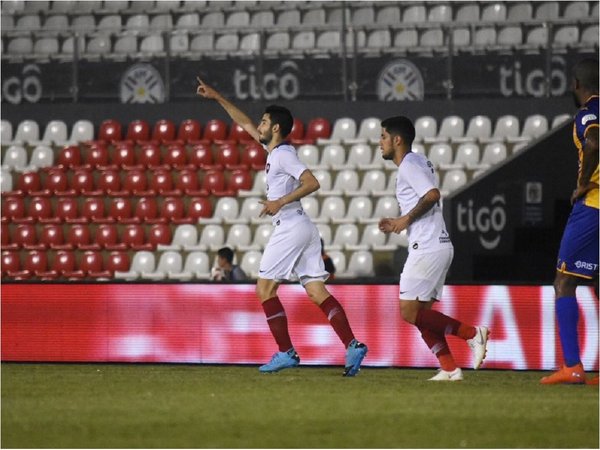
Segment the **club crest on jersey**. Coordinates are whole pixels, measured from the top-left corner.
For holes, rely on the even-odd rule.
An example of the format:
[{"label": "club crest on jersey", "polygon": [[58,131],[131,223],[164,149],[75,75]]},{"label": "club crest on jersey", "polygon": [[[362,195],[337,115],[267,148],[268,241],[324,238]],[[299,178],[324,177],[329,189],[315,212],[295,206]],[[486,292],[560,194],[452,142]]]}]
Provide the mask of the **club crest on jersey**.
[{"label": "club crest on jersey", "polygon": [[422,75],[418,68],[412,63],[405,59],[399,59],[393,61],[385,66],[379,75],[377,85],[377,92],[379,100],[388,101],[424,100],[424,83]]}]

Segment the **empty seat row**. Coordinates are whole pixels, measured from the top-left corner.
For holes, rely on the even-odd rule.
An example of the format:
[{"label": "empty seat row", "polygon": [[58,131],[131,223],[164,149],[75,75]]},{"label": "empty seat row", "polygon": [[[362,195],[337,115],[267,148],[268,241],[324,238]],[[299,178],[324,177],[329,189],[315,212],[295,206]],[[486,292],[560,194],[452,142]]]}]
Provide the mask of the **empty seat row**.
[{"label": "empty seat row", "polygon": [[133,207],[133,202],[126,198],[115,198],[109,201],[99,197],[89,197],[81,200],[81,206],[78,199],[73,197],[61,197],[54,202],[48,197],[33,197],[29,198],[13,197],[6,197],[2,203],[2,221],[18,223],[59,223],[63,222],[72,223],[138,223],[142,222],[151,223],[196,223],[198,219],[212,217],[213,207],[209,197],[193,197],[188,199],[179,197],[169,197],[159,200],[155,197],[140,197]]},{"label": "empty seat row", "polygon": [[128,224],[120,226],[113,224],[101,224],[96,227],[91,227],[86,224],[44,224],[38,227],[34,224],[17,224],[11,234],[8,224],[2,223],[2,250],[17,250],[21,249],[36,250],[72,250],[76,249],[83,250],[149,250],[156,249],[158,245],[168,245],[172,239],[171,229],[168,224],[153,224],[147,227],[140,224]]},{"label": "empty seat row", "polygon": [[[254,142],[250,136],[237,124],[233,123],[229,126],[220,119],[208,120],[204,127],[197,120],[187,119],[181,122],[178,128],[172,120],[164,119],[157,121],[152,127],[146,120],[135,120],[129,123],[126,128],[118,121],[113,119],[104,120],[99,126],[97,135],[94,134],[94,126],[90,121],[80,120],[74,123],[69,139],[66,122],[58,120],[51,120],[46,126],[43,137],[39,140],[40,132],[39,125],[34,120],[24,120],[18,124],[13,136],[13,125],[9,121],[2,119],[0,127],[0,141],[3,146],[15,144],[73,145],[94,140],[109,142],[132,141],[136,143],[161,144],[192,143],[245,143]],[[309,121],[306,128],[301,120],[295,119],[289,138],[292,142],[301,143],[313,143],[316,139],[328,137],[331,130],[331,125],[327,119],[317,117]]]},{"label": "empty seat row", "polygon": [[127,252],[121,251],[114,251],[105,256],[103,252],[91,250],[81,252],[69,250],[59,250],[55,252],[50,252],[42,250],[32,250],[25,252],[6,250],[2,252],[1,274],[3,279],[18,280],[28,280],[32,279],[45,280],[65,279],[72,280],[92,279],[110,281],[113,277],[115,272],[128,270],[130,266],[130,258]]},{"label": "empty seat row", "polygon": [[203,171],[184,169],[176,173],[167,169],[144,170],[135,169],[124,171],[108,169],[97,172],[84,169],[77,169],[72,172],[54,168],[44,172],[25,172],[17,176],[15,190],[5,193],[6,197],[25,194],[43,196],[110,196],[114,197],[129,196],[179,196],[183,195],[200,196],[206,196],[210,194],[218,196],[228,196],[235,195],[239,189],[249,190],[252,186],[252,177],[249,171],[242,169],[230,171],[213,170]]}]

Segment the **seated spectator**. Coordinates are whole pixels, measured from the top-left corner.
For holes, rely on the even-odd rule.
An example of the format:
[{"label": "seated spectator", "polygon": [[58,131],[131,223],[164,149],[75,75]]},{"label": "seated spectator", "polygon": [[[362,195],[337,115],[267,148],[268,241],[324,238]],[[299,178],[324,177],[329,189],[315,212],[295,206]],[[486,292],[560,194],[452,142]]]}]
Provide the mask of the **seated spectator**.
[{"label": "seated spectator", "polygon": [[331,257],[325,252],[323,239],[321,239],[321,252],[324,263],[325,269],[330,275],[328,279],[329,281],[334,279],[336,270],[335,266]]},{"label": "seated spectator", "polygon": [[234,252],[228,247],[223,247],[217,251],[217,267],[213,268],[211,275],[212,281],[240,281],[247,280],[247,275],[238,265],[234,265],[233,262]]}]

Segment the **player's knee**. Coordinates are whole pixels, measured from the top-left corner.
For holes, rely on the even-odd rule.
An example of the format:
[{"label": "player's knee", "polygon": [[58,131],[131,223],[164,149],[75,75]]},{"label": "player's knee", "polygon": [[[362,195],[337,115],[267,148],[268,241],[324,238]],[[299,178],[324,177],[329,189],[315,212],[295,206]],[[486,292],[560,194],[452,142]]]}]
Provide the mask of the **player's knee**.
[{"label": "player's knee", "polygon": [[577,285],[577,281],[571,276],[558,272],[555,278],[554,283],[555,296],[558,298],[569,296],[575,296],[575,293]]},{"label": "player's knee", "polygon": [[258,282],[255,288],[255,292],[257,297],[263,302],[277,295],[276,289],[275,289],[269,284],[262,283]]},{"label": "player's knee", "polygon": [[400,307],[401,316],[406,323],[415,324],[418,310],[414,307],[413,302],[408,303],[406,302],[401,302]]}]

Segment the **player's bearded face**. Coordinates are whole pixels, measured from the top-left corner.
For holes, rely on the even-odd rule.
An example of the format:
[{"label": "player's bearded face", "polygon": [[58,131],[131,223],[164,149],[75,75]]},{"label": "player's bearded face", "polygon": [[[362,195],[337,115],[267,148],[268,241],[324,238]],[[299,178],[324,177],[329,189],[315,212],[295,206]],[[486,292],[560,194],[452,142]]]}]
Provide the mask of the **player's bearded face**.
[{"label": "player's bearded face", "polygon": [[272,139],[273,135],[271,127],[269,127],[259,131],[259,139],[261,144],[266,145],[270,143]]},{"label": "player's bearded face", "polygon": [[393,160],[394,154],[391,135],[384,130],[382,133],[380,140],[380,146],[382,150],[382,158],[385,160]]}]

